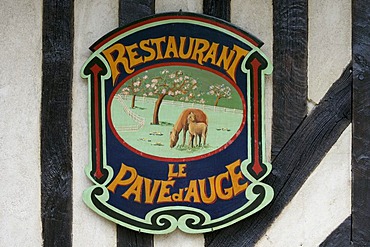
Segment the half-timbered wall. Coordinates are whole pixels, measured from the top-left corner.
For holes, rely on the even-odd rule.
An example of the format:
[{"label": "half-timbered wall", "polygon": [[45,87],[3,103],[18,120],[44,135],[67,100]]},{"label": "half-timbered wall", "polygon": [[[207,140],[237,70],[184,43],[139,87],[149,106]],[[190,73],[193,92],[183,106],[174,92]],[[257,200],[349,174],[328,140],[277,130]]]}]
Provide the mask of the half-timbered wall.
[{"label": "half-timbered wall", "polygon": [[[369,119],[369,40],[368,33],[370,9],[368,1],[344,0],[138,0],[42,0],[26,0],[22,1],[2,0],[0,7],[0,101],[0,184],[2,195],[0,202],[0,246],[185,246],[231,246],[351,246],[370,246],[369,216],[370,206],[368,167]],[[89,46],[106,33],[117,27],[151,14],[179,10],[212,15],[229,21],[253,34],[265,43],[261,50],[273,60],[274,74],[267,77],[265,93],[267,155],[273,166],[272,174],[265,180],[275,188],[275,198],[270,205],[255,215],[225,229],[202,235],[191,235],[176,231],[170,234],[156,236],[134,232],[115,225],[89,210],[82,201],[82,191],[91,185],[83,170],[88,162],[88,131],[87,82],[80,77],[80,69],[90,54]]]}]

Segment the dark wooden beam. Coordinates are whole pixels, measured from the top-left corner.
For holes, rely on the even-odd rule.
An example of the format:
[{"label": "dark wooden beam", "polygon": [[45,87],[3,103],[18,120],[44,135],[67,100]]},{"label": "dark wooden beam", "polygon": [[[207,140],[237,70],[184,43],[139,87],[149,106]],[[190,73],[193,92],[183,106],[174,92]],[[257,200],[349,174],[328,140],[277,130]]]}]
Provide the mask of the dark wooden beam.
[{"label": "dark wooden beam", "polygon": [[230,0],[203,0],[203,13],[207,15],[209,15],[228,21],[230,21]]},{"label": "dark wooden beam", "polygon": [[352,33],[353,79],[353,122],[352,145],[352,238],[353,246],[368,246],[370,242],[370,131],[369,127],[370,121],[370,28],[370,6],[368,1],[362,0],[354,0],[352,3]]},{"label": "dark wooden beam", "polygon": [[273,62],[274,66],[273,77],[273,108],[272,131],[272,159],[278,154],[290,137],[301,123],[307,113],[307,64],[308,48],[307,44],[308,38],[308,0],[274,0],[273,3]]},{"label": "dark wooden beam", "polygon": [[119,3],[119,24],[120,26],[124,26],[132,22],[140,19],[154,14],[155,12],[155,0],[120,0]]},{"label": "dark wooden beam", "polygon": [[218,247],[225,246],[233,247],[248,246],[253,246],[260,238],[271,224],[291,200],[342,133],[348,126],[351,120],[351,101],[352,69],[350,64],[336,82],[335,82],[318,105],[304,120],[284,146],[273,162],[273,171],[264,181],[273,187],[275,192],[275,197],[272,203],[258,213],[242,221],[222,230],[216,232],[206,238],[206,246]]},{"label": "dark wooden beam", "polygon": [[[119,0],[119,25],[124,26],[132,22],[137,20],[155,14],[155,0]],[[154,246],[153,235],[149,234],[141,233],[125,228],[117,224],[117,247],[128,247],[126,246],[135,247],[150,247]]]},{"label": "dark wooden beam", "polygon": [[349,217],[344,221],[320,244],[320,247],[331,247],[346,246],[350,246],[351,244],[351,217]]},{"label": "dark wooden beam", "polygon": [[43,31],[42,82],[41,117],[41,203],[42,234],[45,246],[72,246],[72,241],[72,139],[71,135],[72,131],[71,124],[72,94],[73,48],[73,33],[74,7],[73,0],[43,0]]}]

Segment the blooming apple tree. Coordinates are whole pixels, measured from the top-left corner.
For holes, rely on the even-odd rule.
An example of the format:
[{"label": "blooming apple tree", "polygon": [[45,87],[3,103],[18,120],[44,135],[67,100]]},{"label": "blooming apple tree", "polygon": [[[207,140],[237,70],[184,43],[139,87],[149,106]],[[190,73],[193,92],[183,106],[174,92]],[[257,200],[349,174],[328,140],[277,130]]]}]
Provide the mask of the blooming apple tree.
[{"label": "blooming apple tree", "polygon": [[182,70],[171,71],[165,68],[161,71],[159,76],[154,77],[145,85],[146,91],[142,96],[155,97],[157,98],[154,108],[152,124],[159,124],[159,110],[164,98],[169,96],[171,97],[175,97],[179,100],[187,102],[192,102],[196,101],[197,97],[201,97],[201,94],[196,92],[200,83],[196,79],[188,75],[185,75]]},{"label": "blooming apple tree", "polygon": [[225,86],[225,84],[218,84],[214,85],[211,85],[209,86],[209,90],[207,94],[217,97],[216,98],[214,105],[215,106],[217,106],[220,100],[220,99],[224,98],[227,99],[231,99],[231,89],[229,86]]}]

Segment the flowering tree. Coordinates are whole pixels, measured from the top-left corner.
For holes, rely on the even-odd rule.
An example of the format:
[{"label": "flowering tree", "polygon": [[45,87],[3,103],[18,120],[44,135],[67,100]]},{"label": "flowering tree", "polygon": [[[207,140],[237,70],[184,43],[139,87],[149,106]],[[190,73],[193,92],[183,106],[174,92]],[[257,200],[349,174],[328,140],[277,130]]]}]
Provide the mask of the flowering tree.
[{"label": "flowering tree", "polygon": [[198,86],[198,81],[195,79],[187,75],[184,75],[183,71],[179,70],[172,72],[166,69],[161,71],[161,75],[157,77],[152,78],[151,81],[146,84],[145,87],[147,91],[143,96],[157,97],[154,108],[152,124],[159,124],[159,110],[164,98],[167,96],[176,97],[184,101],[194,101],[200,94],[195,93]]},{"label": "flowering tree", "polygon": [[142,86],[148,77],[149,76],[145,75],[144,76],[140,78],[140,77],[133,79],[132,78],[130,82],[126,82],[127,86],[122,89],[122,93],[125,95],[129,95],[130,94],[132,95],[131,108],[135,108],[135,103],[136,97],[143,88]]},{"label": "flowering tree", "polygon": [[209,87],[209,91],[207,94],[216,96],[216,100],[215,101],[214,106],[217,106],[221,98],[231,99],[231,89],[229,86],[225,86],[224,84],[219,85],[219,84],[217,85],[212,85]]}]

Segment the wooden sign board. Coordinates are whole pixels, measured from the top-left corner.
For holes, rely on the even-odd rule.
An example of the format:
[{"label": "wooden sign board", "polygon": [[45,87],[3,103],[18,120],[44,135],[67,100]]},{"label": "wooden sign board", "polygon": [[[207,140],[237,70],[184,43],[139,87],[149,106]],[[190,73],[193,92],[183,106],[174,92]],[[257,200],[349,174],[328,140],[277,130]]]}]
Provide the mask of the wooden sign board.
[{"label": "wooden sign board", "polygon": [[98,214],[125,227],[146,233],[163,234],[171,232],[177,228],[188,233],[201,233],[213,231],[228,226],[257,212],[267,205],[273,198],[273,189],[262,181],[270,172],[273,167],[265,160],[264,111],[264,76],[272,71],[272,66],[260,49],[263,43],[253,36],[226,22],[206,16],[181,12],[157,15],[116,30],[103,37],[91,47],[93,53],[82,68],[82,77],[88,79],[89,97],[90,147],[90,163],[86,168],[86,174],[94,184],[83,193],[84,202]]}]

